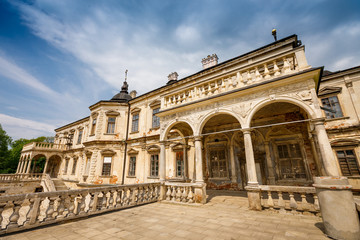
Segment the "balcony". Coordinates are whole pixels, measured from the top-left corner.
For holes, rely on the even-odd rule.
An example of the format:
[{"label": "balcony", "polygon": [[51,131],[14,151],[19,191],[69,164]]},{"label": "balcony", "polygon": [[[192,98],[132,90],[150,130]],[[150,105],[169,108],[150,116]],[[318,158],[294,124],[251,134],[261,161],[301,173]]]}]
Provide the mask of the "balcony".
[{"label": "balcony", "polygon": [[23,148],[22,152],[32,151],[36,150],[36,151],[40,150],[51,151],[62,151],[67,149],[67,146],[63,144],[58,144],[42,142],[33,142],[23,146]]}]

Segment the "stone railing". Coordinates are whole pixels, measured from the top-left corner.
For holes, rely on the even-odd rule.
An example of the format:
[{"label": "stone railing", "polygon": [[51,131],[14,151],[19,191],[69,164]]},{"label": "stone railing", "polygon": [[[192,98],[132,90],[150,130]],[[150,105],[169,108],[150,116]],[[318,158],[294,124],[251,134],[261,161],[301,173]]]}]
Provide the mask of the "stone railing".
[{"label": "stone railing", "polygon": [[41,185],[43,188],[45,193],[46,192],[56,191],[56,187],[55,187],[54,183],[49,174],[43,174],[43,176],[41,181]]},{"label": "stone railing", "polygon": [[205,184],[197,183],[176,183],[166,182],[165,185],[165,195],[163,201],[168,202],[176,203],[191,204],[197,204],[201,203],[202,204],[206,203],[206,186]]},{"label": "stone railing", "polygon": [[11,182],[28,181],[35,181],[39,180],[40,181],[42,177],[42,173],[34,173],[30,174],[0,174],[0,182]]},{"label": "stone railing", "polygon": [[317,195],[314,187],[304,187],[284,186],[260,185],[261,193],[261,205],[263,209],[279,210],[283,212],[287,211],[298,212],[307,212],[315,214],[320,214],[320,209]]},{"label": "stone railing", "polygon": [[6,196],[0,196],[0,225],[1,227],[0,234],[8,233],[68,220],[106,212],[130,207],[158,201],[160,192],[161,183],[148,183],[144,184],[140,184],[93,188],[53,192],[47,192],[26,194]]},{"label": "stone railing", "polygon": [[66,150],[66,145],[62,144],[58,144],[43,142],[34,142],[27,144],[23,146],[22,152],[33,150]]},{"label": "stone railing", "polygon": [[222,75],[205,82],[193,85],[173,93],[166,95],[162,98],[162,104],[161,108],[162,110],[174,107],[194,101],[217,95],[218,94],[240,88],[271,79],[298,72],[299,68],[295,60],[295,53],[282,56],[274,60],[260,62],[246,66],[239,71],[232,72],[226,75]]}]

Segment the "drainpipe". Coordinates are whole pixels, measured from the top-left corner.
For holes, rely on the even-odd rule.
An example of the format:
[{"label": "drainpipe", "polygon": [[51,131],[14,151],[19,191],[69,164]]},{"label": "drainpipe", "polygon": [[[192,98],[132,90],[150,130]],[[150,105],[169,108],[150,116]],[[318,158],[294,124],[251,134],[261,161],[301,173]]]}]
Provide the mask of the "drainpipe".
[{"label": "drainpipe", "polygon": [[130,111],[130,104],[128,101],[128,116],[126,130],[125,144],[124,153],[123,169],[121,185],[125,184],[124,183],[125,171],[126,164],[127,148],[127,144],[129,128]]}]

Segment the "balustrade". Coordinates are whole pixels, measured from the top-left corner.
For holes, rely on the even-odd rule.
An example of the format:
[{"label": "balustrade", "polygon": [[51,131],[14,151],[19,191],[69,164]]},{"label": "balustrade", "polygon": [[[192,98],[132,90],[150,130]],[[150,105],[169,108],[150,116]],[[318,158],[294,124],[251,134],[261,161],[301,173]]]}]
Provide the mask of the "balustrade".
[{"label": "balustrade", "polygon": [[25,194],[16,195],[0,196],[0,234],[3,234],[53,223],[64,220],[77,218],[85,216],[144,204],[159,201],[161,183],[147,183],[145,184],[138,184],[95,188],[52,192],[48,192]]},{"label": "balustrade", "polygon": [[196,203],[195,198],[195,192],[197,188],[201,192],[205,190],[204,186],[203,184],[195,183],[167,183],[169,182],[165,183],[166,191],[163,201],[168,202],[176,203],[189,204],[194,204]]},{"label": "balustrade", "polygon": [[226,76],[219,77],[208,81],[171,94],[164,97],[162,104],[163,104],[162,109],[165,109],[190,102],[196,100],[212,96],[224,92],[243,87],[266,80],[288,74],[294,73],[299,71],[298,67],[295,61],[295,54],[290,54],[270,62],[260,63],[256,65],[251,65],[240,70],[239,71],[230,73]]},{"label": "balustrade", "polygon": [[309,212],[315,214],[320,214],[320,209],[319,204],[315,189],[314,187],[304,187],[282,186],[277,186],[264,185],[260,186],[261,192],[261,204],[264,209],[278,210],[282,212],[288,211],[295,212]]},{"label": "balustrade", "polygon": [[10,182],[27,181],[34,181],[41,180],[43,174],[41,173],[33,173],[31,174],[0,174],[0,182]]}]

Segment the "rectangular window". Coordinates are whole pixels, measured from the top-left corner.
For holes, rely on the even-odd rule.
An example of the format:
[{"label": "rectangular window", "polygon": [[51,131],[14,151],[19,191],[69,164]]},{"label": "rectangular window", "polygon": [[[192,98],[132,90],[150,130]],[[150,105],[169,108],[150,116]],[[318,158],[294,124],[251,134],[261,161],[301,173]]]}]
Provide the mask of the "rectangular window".
[{"label": "rectangular window", "polygon": [[132,132],[138,132],[139,120],[139,114],[134,114],[132,117]]},{"label": "rectangular window", "polygon": [[77,144],[80,144],[82,139],[83,130],[79,130],[78,139],[77,140]]},{"label": "rectangular window", "polygon": [[304,163],[300,147],[301,146],[297,143],[291,143],[287,144],[283,143],[285,144],[278,144],[277,147],[278,159],[278,163],[280,171],[280,175],[282,179],[287,179],[306,178],[306,175]]},{"label": "rectangular window", "polygon": [[94,135],[95,134],[96,126],[96,120],[98,119],[94,118],[92,122],[91,135]]},{"label": "rectangular window", "polygon": [[77,163],[77,159],[73,159],[72,173],[72,175],[76,175],[75,174]]},{"label": "rectangular window", "polygon": [[110,176],[111,174],[111,167],[112,157],[104,157],[103,165],[102,174],[104,176]]},{"label": "rectangular window", "polygon": [[88,176],[90,168],[90,158],[88,157],[86,157],[86,162],[85,171],[85,175]]},{"label": "rectangular window", "polygon": [[356,157],[353,150],[338,150],[340,151],[336,151],[337,156],[341,170],[343,175],[346,176],[360,175],[360,171],[358,166]]},{"label": "rectangular window", "polygon": [[159,156],[156,154],[152,155],[151,154],[150,171],[150,176],[153,177],[158,177],[159,169]]},{"label": "rectangular window", "polygon": [[176,152],[176,175],[177,177],[181,177],[184,176],[184,152],[182,151],[178,152]]},{"label": "rectangular window", "polygon": [[115,131],[115,119],[117,118],[113,117],[109,117],[108,119],[107,132],[109,134],[113,134]]},{"label": "rectangular window", "polygon": [[[322,104],[325,109],[324,111],[326,116],[326,118],[330,119],[333,118],[343,117],[343,114],[338,100],[337,96],[331,96],[333,97],[323,98],[321,100]],[[329,111],[325,110],[328,109]]]},{"label": "rectangular window", "polygon": [[131,156],[130,159],[129,164],[129,168],[128,175],[131,176],[135,176],[136,166],[136,156]]},{"label": "rectangular window", "polygon": [[157,115],[156,117],[156,113],[158,113],[160,109],[161,108],[155,108],[157,109],[153,109],[152,120],[152,128],[156,128],[160,127],[160,119]]},{"label": "rectangular window", "polygon": [[69,162],[69,159],[66,159],[65,161],[64,174],[65,176],[67,174]]},{"label": "rectangular window", "polygon": [[228,177],[227,159],[226,158],[225,150],[224,148],[220,148],[218,149],[211,149],[210,152],[210,157],[211,173],[211,177],[214,178],[224,178]]}]

